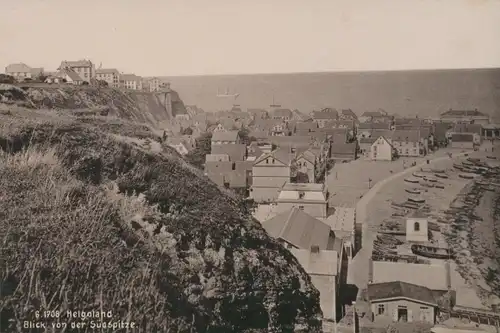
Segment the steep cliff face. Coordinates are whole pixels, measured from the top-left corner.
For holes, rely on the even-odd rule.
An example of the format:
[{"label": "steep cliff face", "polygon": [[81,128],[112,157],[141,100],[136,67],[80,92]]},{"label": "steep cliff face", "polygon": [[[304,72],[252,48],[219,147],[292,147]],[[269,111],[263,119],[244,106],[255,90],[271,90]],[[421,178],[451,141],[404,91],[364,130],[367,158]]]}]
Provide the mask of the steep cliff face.
[{"label": "steep cliff face", "polygon": [[153,93],[120,90],[109,88],[100,88],[84,86],[37,84],[25,84],[20,86],[4,85],[0,88],[0,98],[16,103],[20,103],[24,106],[41,109],[81,110],[85,109],[96,110],[106,110],[110,116],[137,122],[147,123],[155,126],[171,122],[175,115],[188,113],[177,92],[171,90],[168,94],[163,92]]},{"label": "steep cliff face", "polygon": [[106,122],[95,122],[90,118],[83,122],[66,119],[38,120],[33,113],[28,118],[15,114],[0,116],[0,135],[0,198],[3,207],[0,211],[0,241],[3,245],[0,260],[0,326],[12,331],[37,310],[113,310],[113,320],[135,321],[143,332],[321,332],[319,292],[313,286],[308,276],[290,252],[268,236],[261,226],[253,220],[243,204],[188,165],[170,148],[164,147],[156,153],[126,142],[125,138],[109,133]]}]

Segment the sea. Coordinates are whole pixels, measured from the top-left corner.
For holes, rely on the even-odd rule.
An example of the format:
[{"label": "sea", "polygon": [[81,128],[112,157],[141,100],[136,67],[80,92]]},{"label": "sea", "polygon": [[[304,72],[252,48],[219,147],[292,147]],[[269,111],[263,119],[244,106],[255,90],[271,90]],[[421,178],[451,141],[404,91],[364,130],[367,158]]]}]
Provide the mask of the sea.
[{"label": "sea", "polygon": [[[384,110],[391,114],[404,116],[434,117],[450,109],[476,109],[491,116],[494,122],[500,123],[500,69],[421,70],[407,71],[354,72],[329,72],[307,73],[192,76],[162,77],[171,84],[171,88],[178,92],[186,105],[194,105],[206,111],[228,110],[235,104],[243,108],[268,108],[273,104],[307,113],[327,107],[342,109],[351,109],[359,115],[366,111]],[[217,97],[217,93],[227,93],[232,94],[238,93],[239,97]]]}]

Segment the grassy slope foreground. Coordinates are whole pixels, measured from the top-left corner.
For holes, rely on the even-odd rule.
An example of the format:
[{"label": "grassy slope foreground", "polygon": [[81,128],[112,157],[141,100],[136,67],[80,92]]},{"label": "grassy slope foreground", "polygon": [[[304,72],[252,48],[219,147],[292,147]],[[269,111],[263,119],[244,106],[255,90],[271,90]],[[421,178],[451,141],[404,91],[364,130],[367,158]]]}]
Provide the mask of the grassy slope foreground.
[{"label": "grassy slope foreground", "polygon": [[[35,310],[113,310],[113,320],[134,321],[140,327],[139,332],[291,332],[299,329],[305,332],[320,332],[319,292],[312,285],[309,277],[290,253],[266,234],[259,224],[254,222],[242,204],[209,181],[167,147],[159,154],[148,151],[102,129],[103,121],[78,122],[51,116],[39,121],[33,114],[27,119],[15,113],[0,115],[0,302],[0,332],[18,332],[21,322],[32,319]],[[76,332],[68,328],[65,332]]]}]

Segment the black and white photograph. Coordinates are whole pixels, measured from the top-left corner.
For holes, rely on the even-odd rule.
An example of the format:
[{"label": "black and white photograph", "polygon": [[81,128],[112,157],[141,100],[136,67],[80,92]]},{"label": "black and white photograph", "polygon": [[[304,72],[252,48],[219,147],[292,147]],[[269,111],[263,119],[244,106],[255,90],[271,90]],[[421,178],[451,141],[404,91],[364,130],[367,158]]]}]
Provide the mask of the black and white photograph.
[{"label": "black and white photograph", "polygon": [[500,1],[494,0],[142,0],[0,0],[0,333],[500,333]]}]

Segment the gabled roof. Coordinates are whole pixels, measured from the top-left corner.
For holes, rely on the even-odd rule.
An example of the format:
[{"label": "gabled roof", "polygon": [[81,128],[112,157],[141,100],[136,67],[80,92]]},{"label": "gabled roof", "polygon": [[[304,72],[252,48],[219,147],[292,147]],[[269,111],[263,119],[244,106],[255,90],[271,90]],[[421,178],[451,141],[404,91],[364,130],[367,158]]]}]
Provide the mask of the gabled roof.
[{"label": "gabled roof", "polygon": [[319,128],[318,127],[317,123],[313,122],[297,122],[295,125],[295,129],[298,131],[315,131]]},{"label": "gabled roof", "polygon": [[277,108],[279,109],[274,109],[272,112],[272,116],[275,117],[287,117],[291,118],[293,116],[293,112],[289,109],[283,108]]},{"label": "gabled roof", "polygon": [[379,111],[367,111],[362,114],[362,117],[376,117],[385,116],[387,115]]},{"label": "gabled roof", "polygon": [[262,130],[269,131],[276,125],[282,123],[282,120],[278,119],[263,119],[257,118],[259,119],[256,119],[253,125],[254,129],[257,130]]},{"label": "gabled roof", "polygon": [[31,68],[31,72],[30,70],[32,76],[36,77],[40,75],[44,72],[44,68]]},{"label": "gabled roof", "polygon": [[332,155],[347,154],[355,154],[357,146],[358,145],[354,142],[355,143],[332,143],[331,146],[331,153]]},{"label": "gabled roof", "polygon": [[434,306],[438,306],[438,303],[432,290],[423,286],[408,283],[400,281],[395,281],[393,282],[387,282],[383,283],[369,284],[367,293],[370,301],[378,301],[396,298],[405,298],[425,303]]},{"label": "gabled roof", "polygon": [[118,70],[113,68],[106,69],[102,68],[104,69],[98,69],[96,70],[96,74],[114,74],[119,75],[119,71]]},{"label": "gabled roof", "polygon": [[141,82],[142,80],[142,78],[141,77],[134,74],[122,74],[120,77],[120,81],[127,82]]},{"label": "gabled roof", "polygon": [[58,69],[61,69],[67,67],[92,67],[92,62],[89,60],[79,60],[75,61],[62,61]]},{"label": "gabled roof", "polygon": [[371,137],[365,138],[363,137],[359,139],[359,143],[362,144],[370,144],[370,145],[374,143],[378,138],[379,137]]},{"label": "gabled roof", "polygon": [[206,161],[205,164],[205,173],[221,174],[226,173],[232,171],[232,162],[228,161]]},{"label": "gabled roof", "polygon": [[280,147],[290,147],[309,146],[309,145],[312,141],[312,140],[311,136],[307,135],[295,135],[293,136],[270,136],[268,139],[269,142],[274,144]]},{"label": "gabled roof", "polygon": [[406,142],[404,141],[413,142],[419,142],[421,137],[420,132],[419,130],[395,130],[393,133],[392,137],[392,141],[401,142]]},{"label": "gabled roof", "polygon": [[27,65],[24,63],[13,63],[15,64],[10,64],[5,68],[6,73],[19,73],[17,72],[23,73],[27,73],[31,72],[31,67]]},{"label": "gabled roof", "polygon": [[334,129],[339,128],[345,128],[350,129],[354,128],[355,122],[354,120],[330,120],[324,124],[324,128],[330,128]]},{"label": "gabled roof", "polygon": [[320,250],[326,250],[330,234],[330,227],[326,224],[295,207],[292,208],[292,209],[277,215],[269,220],[263,222],[262,225],[269,235],[275,238],[281,238],[299,248],[304,249],[309,249],[314,245],[318,246]]},{"label": "gabled roof", "polygon": [[238,131],[215,131],[212,136],[211,142],[218,141],[224,141],[233,142],[237,141],[239,136]]},{"label": "gabled roof", "polygon": [[70,68],[65,68],[56,73],[56,76],[60,77],[64,77],[66,75],[73,81],[83,81],[83,80],[79,75],[79,74],[72,69]]},{"label": "gabled roof", "polygon": [[313,164],[315,163],[317,157],[314,153],[309,150],[307,150],[302,152],[297,156],[297,160],[303,158]]},{"label": "gabled roof", "polygon": [[211,149],[211,153],[214,154],[226,154],[230,157],[230,161],[234,162],[235,161],[244,161],[246,156],[246,150],[247,148],[245,144],[223,144],[221,145],[212,145]]},{"label": "gabled roof", "polygon": [[261,156],[256,159],[255,164],[257,164],[266,159],[269,157],[272,157],[287,166],[292,162],[292,154],[286,149],[279,148],[269,153],[263,154]]},{"label": "gabled roof", "polygon": [[312,118],[315,120],[334,120],[338,119],[338,111],[332,108],[326,108],[319,111],[313,111],[312,114]]}]

